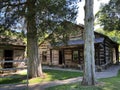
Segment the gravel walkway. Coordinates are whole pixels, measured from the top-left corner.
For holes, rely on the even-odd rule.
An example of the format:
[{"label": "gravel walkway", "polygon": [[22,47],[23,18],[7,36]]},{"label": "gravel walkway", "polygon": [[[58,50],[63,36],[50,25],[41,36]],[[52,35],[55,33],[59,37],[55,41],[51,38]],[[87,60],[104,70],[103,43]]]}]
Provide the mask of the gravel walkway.
[{"label": "gravel walkway", "polygon": [[120,70],[120,65],[114,65],[108,68],[108,69],[101,72],[96,72],[96,77],[99,78],[106,78],[116,76],[118,74],[118,70]]},{"label": "gravel walkway", "polygon": [[[59,80],[48,82],[41,83],[39,84],[29,85],[29,90],[46,90],[44,89],[52,86],[67,84],[78,82],[80,82],[82,79],[82,77],[76,77],[78,78],[73,78],[65,80]],[[96,78],[104,78],[116,76],[118,72],[119,69],[120,71],[120,65],[114,65],[108,68],[108,69],[101,72],[96,72]],[[7,87],[3,87],[1,88],[0,86],[0,90],[27,90],[25,89],[26,87],[27,86],[19,85],[14,86],[16,87],[8,86],[10,87],[5,86]],[[43,67],[44,69],[48,69],[61,70],[71,71],[80,72],[79,70],[68,69],[56,68],[47,67]]]}]

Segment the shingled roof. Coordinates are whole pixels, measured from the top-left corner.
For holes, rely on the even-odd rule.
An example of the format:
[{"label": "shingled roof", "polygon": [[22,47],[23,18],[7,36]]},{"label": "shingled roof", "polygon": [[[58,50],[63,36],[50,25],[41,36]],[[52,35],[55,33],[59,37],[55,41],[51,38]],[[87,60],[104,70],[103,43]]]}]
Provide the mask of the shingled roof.
[{"label": "shingled roof", "polygon": [[6,36],[0,36],[0,44],[3,45],[16,45],[25,46],[25,43],[21,40],[23,39],[18,38],[14,38]]},{"label": "shingled roof", "polygon": [[[67,45],[69,46],[78,45],[83,45],[84,44],[84,40],[76,39],[78,40],[71,40],[67,41]],[[96,38],[95,40],[94,38],[94,43],[100,43],[104,41],[104,38]],[[60,42],[56,45],[59,46],[65,46],[65,44],[61,42],[60,44]]]}]

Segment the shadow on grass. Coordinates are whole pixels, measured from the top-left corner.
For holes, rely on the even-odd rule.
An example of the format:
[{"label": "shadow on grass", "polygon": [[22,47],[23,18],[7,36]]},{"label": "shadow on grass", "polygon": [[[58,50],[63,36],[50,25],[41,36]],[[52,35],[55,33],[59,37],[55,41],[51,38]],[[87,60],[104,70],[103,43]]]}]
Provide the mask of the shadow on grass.
[{"label": "shadow on grass", "polygon": [[12,84],[21,83],[25,83],[27,79],[27,76],[26,75],[14,74],[15,75],[10,75],[9,77],[9,75],[5,77],[0,78],[0,84]]},{"label": "shadow on grass", "polygon": [[[46,69],[42,71],[45,73],[45,77],[40,78],[42,77],[40,77],[29,79],[29,83],[31,84],[45,82],[57,80],[63,80],[71,78],[78,77],[84,75],[80,72],[74,72],[68,71],[54,70],[52,70]],[[25,82],[27,78],[26,74],[23,75],[19,74],[16,74],[12,75],[7,75],[10,77],[6,78],[8,77],[4,78],[0,78],[0,84],[10,84],[21,83],[25,83]]]},{"label": "shadow on grass", "polygon": [[49,75],[51,75],[51,80],[63,80],[71,78],[83,76],[83,73],[81,72],[77,72],[65,71],[57,70],[53,70],[45,69],[47,70],[42,70]]},{"label": "shadow on grass", "polygon": [[40,78],[42,77],[33,78],[29,80],[29,82],[30,84],[39,83],[52,81],[57,80],[63,80],[71,78],[78,77],[83,75],[83,73],[79,72],[63,71],[61,70],[54,70],[48,69],[44,69],[43,71],[45,75],[43,76],[45,77]]}]

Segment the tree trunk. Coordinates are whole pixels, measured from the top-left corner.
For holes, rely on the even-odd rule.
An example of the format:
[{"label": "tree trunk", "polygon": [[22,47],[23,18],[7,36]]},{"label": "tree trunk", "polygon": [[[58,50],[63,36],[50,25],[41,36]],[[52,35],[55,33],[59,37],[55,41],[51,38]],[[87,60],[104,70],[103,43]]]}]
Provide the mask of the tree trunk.
[{"label": "tree trunk", "polygon": [[36,15],[35,10],[35,0],[27,0],[27,13],[26,17],[27,25],[27,45],[28,59],[29,60],[28,67],[29,76],[30,78],[37,77],[42,75],[42,69],[40,60],[38,54],[38,40],[37,33],[36,22],[35,13]]},{"label": "tree trunk", "polygon": [[95,83],[95,68],[94,53],[95,53],[94,50],[94,24],[93,26],[94,22],[93,9],[93,0],[85,0],[85,24],[84,39],[85,43],[84,46],[84,74],[83,78],[82,85],[94,85]]}]

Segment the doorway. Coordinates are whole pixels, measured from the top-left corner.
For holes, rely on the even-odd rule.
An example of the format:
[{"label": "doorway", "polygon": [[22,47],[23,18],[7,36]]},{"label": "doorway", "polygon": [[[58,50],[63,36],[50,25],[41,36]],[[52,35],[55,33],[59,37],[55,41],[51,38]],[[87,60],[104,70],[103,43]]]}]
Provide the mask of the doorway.
[{"label": "doorway", "polygon": [[63,63],[62,56],[62,51],[59,51],[59,64],[62,64]]},{"label": "doorway", "polygon": [[[5,61],[12,61],[13,59],[13,50],[4,50],[4,55]],[[4,68],[12,68],[13,66],[13,62],[5,62],[4,64]]]}]

